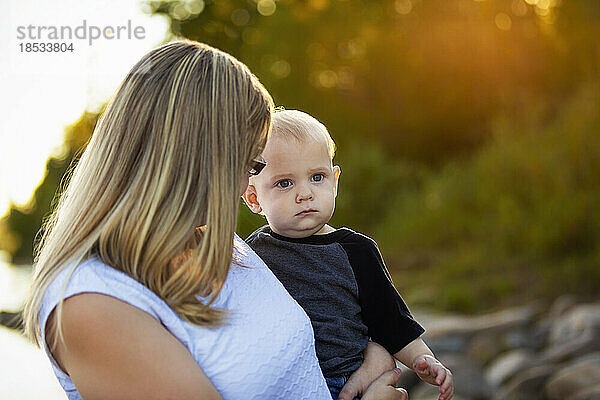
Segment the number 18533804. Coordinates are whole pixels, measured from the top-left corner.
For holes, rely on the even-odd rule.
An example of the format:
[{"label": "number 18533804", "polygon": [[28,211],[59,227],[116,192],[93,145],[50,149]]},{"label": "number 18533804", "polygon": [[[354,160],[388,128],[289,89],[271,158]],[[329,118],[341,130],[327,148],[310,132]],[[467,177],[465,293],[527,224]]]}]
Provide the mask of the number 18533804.
[{"label": "number 18533804", "polygon": [[31,52],[35,53],[40,52],[40,53],[49,52],[73,52],[74,50],[73,43],[59,43],[43,42],[39,43],[35,42],[28,42],[24,43],[19,43],[20,51],[29,53]]}]

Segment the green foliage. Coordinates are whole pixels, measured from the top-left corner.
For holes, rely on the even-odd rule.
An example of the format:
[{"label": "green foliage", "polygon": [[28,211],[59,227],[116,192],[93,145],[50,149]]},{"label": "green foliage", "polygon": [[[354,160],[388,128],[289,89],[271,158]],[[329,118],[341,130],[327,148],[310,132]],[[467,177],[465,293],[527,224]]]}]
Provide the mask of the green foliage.
[{"label": "green foliage", "polygon": [[338,191],[339,195],[336,200],[336,210],[331,223],[335,226],[346,226],[352,228],[360,229],[365,232],[373,232],[386,216],[389,205],[415,191],[419,190],[424,174],[425,167],[406,161],[396,160],[385,153],[380,144],[367,142],[360,140],[347,147],[343,147],[338,151],[339,155],[334,160],[341,168],[340,182]]},{"label": "green foliage", "polygon": [[238,217],[238,222],[236,230],[237,234],[243,239],[245,239],[253,232],[260,227],[266,224],[266,220],[263,216],[257,215],[251,212],[249,208],[245,205],[243,201],[240,201],[240,207]]},{"label": "green foliage", "polygon": [[[169,17],[173,35],[204,42],[229,52],[248,65],[271,92],[277,104],[306,111],[321,119],[342,147],[366,137],[382,145],[386,153],[394,157],[406,157],[439,166],[449,159],[475,150],[491,136],[490,120],[503,111],[516,116],[530,113],[532,99],[543,98],[553,107],[559,106],[575,82],[584,81],[597,74],[600,66],[596,51],[600,36],[600,2],[546,2],[546,9],[518,0],[490,0],[483,2],[459,0],[302,1],[280,0],[272,3],[276,6],[272,15],[261,15],[260,2],[248,0],[149,1],[152,11]],[[500,29],[495,22],[500,14],[510,20],[510,30]]]},{"label": "green foliage", "polygon": [[[339,148],[335,161],[343,168],[333,225],[350,227],[376,237],[399,288],[411,303],[451,310],[473,311],[527,298],[570,292],[597,298],[600,287],[600,194],[599,85],[600,1],[543,2],[548,9],[518,0],[488,0],[484,2],[457,0],[383,0],[379,1],[279,0],[271,16],[253,0],[149,1],[152,12],[169,17],[172,35],[205,42],[229,52],[247,64],[268,88],[278,105],[310,112],[327,126]],[[0,249],[11,253],[15,263],[31,262],[33,239],[50,207],[66,172],[91,135],[99,115],[86,113],[66,131],[63,155],[48,160],[46,177],[26,206],[13,206],[0,221]],[[241,205],[237,232],[244,238],[266,221]]]},{"label": "green foliage", "polygon": [[62,152],[59,156],[49,158],[46,164],[46,173],[41,183],[35,190],[29,202],[25,206],[11,205],[8,211],[0,220],[0,249],[8,253],[13,263],[22,264],[32,264],[35,243],[43,233],[41,229],[43,220],[48,217],[56,200],[55,195],[60,192],[61,187],[66,187],[68,180],[67,172],[74,159],[83,149],[91,136],[98,117],[95,113],[84,112],[80,119],[65,129],[65,140],[63,145]]},{"label": "green foliage", "polygon": [[28,264],[32,262],[34,240],[41,228],[42,220],[48,211],[56,189],[59,185],[60,179],[66,171],[69,162],[63,157],[59,158],[50,158],[46,164],[46,174],[41,185],[37,187],[30,201],[25,206],[18,206],[12,205],[5,216],[0,219],[1,231],[0,249],[5,251],[12,256],[12,262],[19,264]]},{"label": "green foliage", "polygon": [[[598,254],[600,250],[600,218],[597,211],[600,204],[600,181],[597,174],[600,169],[600,114],[600,84],[588,83],[553,119],[545,124],[538,123],[538,129],[524,128],[518,122],[497,124],[496,137],[469,160],[448,164],[441,171],[426,178],[421,190],[392,204],[377,231],[381,246],[404,283],[416,269],[424,270],[416,277],[415,286],[434,285],[441,295],[422,301],[441,308],[470,310],[476,306],[490,306],[500,301],[514,301],[517,295],[521,300],[538,296],[552,296],[568,291],[584,296],[596,297],[600,289]],[[428,254],[427,261],[415,266],[418,254]],[[410,285],[403,284],[407,291],[411,291]]]}]

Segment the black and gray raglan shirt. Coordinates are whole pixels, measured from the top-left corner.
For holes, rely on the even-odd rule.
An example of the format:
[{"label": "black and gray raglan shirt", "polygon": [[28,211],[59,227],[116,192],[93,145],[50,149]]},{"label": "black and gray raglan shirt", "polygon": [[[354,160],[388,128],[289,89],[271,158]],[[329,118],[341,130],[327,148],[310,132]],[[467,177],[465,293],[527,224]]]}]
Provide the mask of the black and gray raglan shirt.
[{"label": "black and gray raglan shirt", "polygon": [[257,253],[309,316],[314,329],[316,351],[324,377],[332,377],[348,375],[357,369],[363,361],[363,352],[369,338],[385,347],[392,355],[423,334],[424,330],[413,318],[407,306],[393,285],[392,280],[374,240],[347,228],[341,228],[328,234],[311,236],[304,238],[287,238],[272,231],[267,225],[252,233],[246,240],[250,247]]}]

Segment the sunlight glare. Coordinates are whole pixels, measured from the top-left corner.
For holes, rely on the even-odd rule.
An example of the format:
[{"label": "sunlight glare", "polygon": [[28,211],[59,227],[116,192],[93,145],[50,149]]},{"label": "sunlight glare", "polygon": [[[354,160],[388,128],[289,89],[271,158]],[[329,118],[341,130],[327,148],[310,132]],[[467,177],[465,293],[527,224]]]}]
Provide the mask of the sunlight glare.
[{"label": "sunlight glare", "polygon": [[[4,56],[0,58],[0,94],[0,107],[7,111],[0,122],[0,215],[4,214],[11,201],[21,205],[28,201],[34,189],[43,177],[47,159],[63,142],[64,128],[77,120],[84,110],[97,111],[114,91],[132,65],[145,53],[165,39],[168,28],[167,19],[163,16],[151,16],[143,13],[140,0],[108,0],[102,3],[93,3],[74,0],[64,0],[61,8],[42,0],[25,0],[17,2],[9,2],[7,11],[0,14],[0,50]],[[19,51],[19,44],[26,40],[18,38],[17,26],[65,26],[75,28],[83,24],[106,27],[107,32],[116,32],[115,27],[127,25],[129,19],[134,26],[142,26],[145,31],[145,38],[98,39],[90,45],[86,40],[65,38],[60,42],[73,42],[74,52],[36,53]]]},{"label": "sunlight glare", "polygon": [[412,2],[409,0],[396,0],[395,3],[395,9],[397,13],[402,15],[406,15],[410,13],[412,9]]},{"label": "sunlight glare", "polygon": [[510,30],[512,26],[512,21],[509,15],[505,13],[498,13],[495,17],[494,21],[495,21],[496,26],[500,29],[506,31]]},{"label": "sunlight glare", "polygon": [[513,0],[511,4],[511,9],[514,14],[519,17],[522,17],[526,15],[528,11],[528,7],[527,6],[524,2],[523,0]]},{"label": "sunlight glare", "polygon": [[257,9],[260,14],[264,16],[270,16],[274,14],[276,10],[276,5],[274,1],[272,0],[260,0],[257,4]]}]

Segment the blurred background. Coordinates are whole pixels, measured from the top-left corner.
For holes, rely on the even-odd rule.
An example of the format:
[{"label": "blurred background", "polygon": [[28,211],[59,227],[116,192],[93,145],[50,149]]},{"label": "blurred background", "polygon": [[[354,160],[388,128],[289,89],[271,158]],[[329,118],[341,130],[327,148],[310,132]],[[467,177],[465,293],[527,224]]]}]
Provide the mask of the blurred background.
[{"label": "blurred background", "polygon": [[[542,352],[556,333],[548,319],[578,308],[577,304],[599,304],[600,280],[600,2],[592,0],[220,0],[130,2],[135,22],[146,21],[154,37],[117,55],[108,45],[100,59],[127,61],[113,75],[122,77],[138,58],[153,46],[177,37],[202,41],[229,52],[248,65],[271,93],[277,105],[310,113],[326,125],[338,147],[335,162],[343,169],[333,226],[346,226],[372,236],[377,241],[397,288],[410,306],[435,328],[436,321],[469,316],[474,324],[494,325],[489,319],[507,310],[513,318],[526,306],[524,320],[536,329],[525,332],[519,346],[538,335],[527,351]],[[114,78],[102,91],[83,78],[88,95],[78,102],[79,113],[63,126],[58,144],[34,162],[45,161],[42,178],[19,202],[12,196],[0,220],[0,251],[4,260],[0,276],[5,315],[17,313],[28,280],[35,239],[66,171],[87,143],[106,101],[119,82]],[[238,232],[243,238],[266,222],[241,206]],[[22,169],[3,163],[5,182],[20,180]],[[30,143],[2,151],[26,160]],[[445,335],[437,347],[450,353],[462,350],[456,341],[453,348]],[[477,365],[488,366],[509,346],[504,341],[494,354]],[[33,118],[49,104],[41,104],[26,111]],[[600,327],[600,311],[594,307],[590,318]],[[491,398],[492,394],[461,394],[462,398]],[[596,336],[587,352],[600,350]],[[68,101],[59,93],[53,93],[53,102]],[[467,325],[464,318],[442,326]],[[42,129],[29,137],[35,142],[36,135],[48,135]],[[473,347],[472,331],[464,351]],[[121,12],[113,2],[112,19]],[[16,112],[18,107],[11,103],[3,109]],[[2,140],[6,143],[13,134],[7,130]],[[78,19],[90,14],[83,6]],[[492,387],[509,380],[506,376]]]}]

